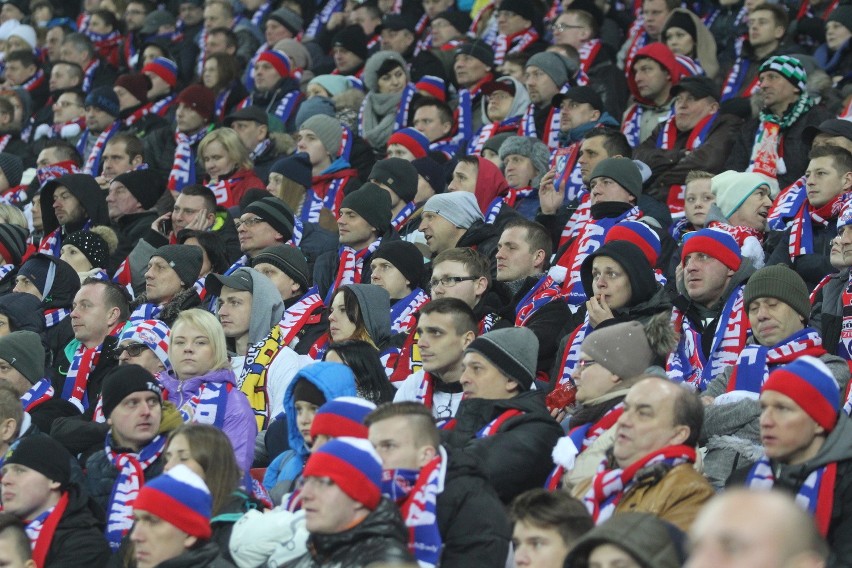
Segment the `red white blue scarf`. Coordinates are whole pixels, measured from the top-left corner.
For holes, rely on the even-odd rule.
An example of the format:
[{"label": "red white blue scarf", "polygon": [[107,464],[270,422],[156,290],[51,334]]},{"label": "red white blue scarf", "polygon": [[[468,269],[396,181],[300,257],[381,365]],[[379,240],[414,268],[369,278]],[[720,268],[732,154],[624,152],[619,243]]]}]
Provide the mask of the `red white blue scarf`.
[{"label": "red white blue scarf", "polygon": [[38,69],[36,73],[29,79],[20,86],[31,93],[41,86],[44,82],[46,78],[43,70]]},{"label": "red white blue scarf", "polygon": [[516,310],[515,327],[523,327],[528,320],[540,309],[551,302],[559,299],[561,295],[561,288],[566,271],[563,267],[556,266],[550,272],[543,275],[538,281],[517,304]]},{"label": "red white blue scarf", "polygon": [[772,347],[768,347],[758,344],[752,344],[743,348],[737,359],[728,382],[727,391],[745,391],[759,395],[762,385],[769,376],[770,368],[791,362],[802,356],[807,355],[819,358],[827,353],[822,346],[822,340],[818,331],[812,328],[807,327]]},{"label": "red white blue scarf", "polygon": [[251,21],[253,25],[260,29],[265,20],[267,16],[271,11],[272,7],[272,3],[271,0],[266,0],[257,8],[252,16]]},{"label": "red white blue scarf", "polygon": [[430,297],[425,291],[418,287],[413,290],[410,294],[394,303],[391,307],[391,319],[392,323],[391,328],[392,333],[407,333],[415,327],[417,322],[417,315],[421,307],[430,301]]},{"label": "red white blue scarf", "polygon": [[582,232],[586,224],[592,221],[591,214],[591,195],[584,186],[580,195],[580,203],[572,214],[565,226],[560,236],[559,247],[562,247],[571,240],[579,236]]},{"label": "red white blue scarf", "polygon": [[501,319],[497,314],[493,313],[486,313],[481,319],[478,325],[478,335],[482,335],[492,330],[497,322]]},{"label": "red white blue scarf", "polygon": [[807,199],[806,184],[807,180],[806,176],[802,176],[788,187],[781,191],[774,201],[768,213],[768,229],[771,231],[781,231],[785,229],[790,219],[795,216]]},{"label": "red white blue scarf", "polygon": [[298,342],[298,335],[305,325],[320,323],[322,315],[321,311],[324,307],[322,299],[318,292],[316,287],[314,286],[301,298],[293,305],[284,312],[282,318],[278,324],[282,332],[282,345],[295,348]]},{"label": "red white blue scarf", "polygon": [[516,409],[508,409],[492,420],[477,432],[475,436],[477,438],[486,438],[497,434],[506,422],[518,416],[525,414],[523,411]]},{"label": "red white blue scarf", "polygon": [[185,186],[196,183],[196,163],[195,148],[201,141],[207,133],[208,129],[205,128],[193,134],[189,135],[180,131],[175,131],[174,137],[176,146],[174,162],[168,180],[168,189],[174,191],[180,192]]},{"label": "red white blue scarf", "polygon": [[[119,129],[120,123],[115,120],[109,127],[99,134],[92,149],[87,158],[82,172],[95,176],[100,173],[100,164],[103,152],[107,143]],[[91,134],[89,130],[84,130],[81,141],[85,147],[87,137]]]},{"label": "red white blue scarf", "polygon": [[580,59],[581,70],[585,73],[588,73],[602,46],[601,40],[597,39],[593,39],[583,43],[578,51]]},{"label": "red white blue scarf", "polygon": [[[505,132],[517,132],[520,126],[521,116],[511,116],[502,121],[485,124],[473,135],[468,137],[467,150],[467,155],[480,155],[484,144],[495,135]],[[461,141],[458,135],[453,139],[456,144]]]},{"label": "red white blue scarf", "polygon": [[680,333],[680,339],[675,349],[669,356],[665,370],[672,381],[689,383],[698,391],[703,392],[711,379],[719,374],[727,367],[735,364],[741,351],[745,345],[751,327],[744,308],[743,295],[744,286],[740,285],[730,294],[721,313],[712,343],[709,360],[704,356],[702,348],[702,335],[679,308],[675,307],[671,313],[675,331]]},{"label": "red white blue scarf", "polygon": [[394,230],[399,231],[401,227],[405,224],[417,208],[416,204],[412,201],[406,204],[393,219],[391,222],[391,226],[392,226]]},{"label": "red white blue scarf", "polygon": [[67,491],[64,491],[57,505],[39,515],[37,518],[30,521],[24,521],[26,524],[26,533],[29,538],[33,553],[33,559],[38,567],[46,566],[45,562],[55,534],[56,529],[68,505],[69,497]]},{"label": "red white blue scarf", "polygon": [[113,552],[117,551],[123,538],[132,527],[134,521],[133,514],[133,504],[145,482],[144,472],[160,457],[163,452],[167,438],[161,435],[157,436],[137,453],[128,452],[122,453],[116,453],[113,449],[113,439],[111,430],[107,435],[105,443],[105,451],[107,459],[118,471],[107,508],[107,522],[105,533],[107,541]]},{"label": "red white blue scarf", "polygon": [[592,480],[592,486],[583,498],[584,502],[596,525],[599,525],[611,518],[622,499],[634,486],[636,474],[643,468],[658,464],[665,464],[672,468],[685,463],[694,463],[696,458],[695,449],[684,445],[676,445],[667,447],[647,455],[624,469],[618,468],[600,471]]},{"label": "red white blue scarf", "polygon": [[551,106],[546,120],[544,126],[544,131],[540,135],[537,131],[535,121],[535,115],[536,107],[532,102],[528,107],[521,119],[518,135],[538,138],[547,145],[551,151],[559,148],[558,137],[560,130],[560,119],[561,113],[558,108]]},{"label": "red white blue scarf", "polygon": [[[832,462],[812,471],[804,481],[796,494],[795,500],[797,504],[812,515],[820,532],[823,536],[827,536],[832,515],[836,481],[837,477],[837,462]],[[746,486],[751,489],[766,490],[772,490],[776,479],[770,462],[764,455],[751,469],[746,480]]]},{"label": "red white blue scarf", "polygon": [[829,225],[831,221],[836,220],[842,209],[852,196],[847,193],[835,197],[828,203],[815,210],[811,208],[810,203],[805,199],[791,222],[788,244],[788,252],[791,260],[795,260],[797,257],[814,253],[813,244],[813,228],[815,224],[825,227]]},{"label": "red white blue scarf", "polygon": [[[61,256],[62,238],[62,227],[60,226],[43,238],[39,246],[38,252],[49,254],[58,258]],[[87,220],[81,230],[85,231],[89,229],[92,224],[91,220]]]},{"label": "red white blue scarf", "polygon": [[[685,146],[685,150],[692,152],[701,146],[707,139],[718,117],[718,113],[713,113],[700,120],[692,130],[689,135]],[[659,132],[656,143],[657,147],[664,150],[674,150],[676,145],[678,132],[676,124],[676,118],[673,114],[662,126]],[[684,216],[685,185],[676,184],[670,186],[667,201],[672,216]]]},{"label": "red white blue scarf", "polygon": [[193,396],[190,400],[181,410],[184,421],[212,425],[221,430],[224,425],[228,400],[228,396],[234,385],[228,382],[216,383],[204,382],[197,395]]},{"label": "red white blue scarf", "polygon": [[721,97],[722,102],[737,97],[749,98],[757,91],[758,85],[758,76],[756,75],[749,84],[745,87],[744,82],[752,63],[745,57],[738,57],[724,81]]},{"label": "red white blue scarf", "polygon": [[372,255],[381,243],[381,238],[378,239],[362,250],[358,251],[347,245],[342,245],[338,251],[339,258],[338,271],[334,282],[329,290],[325,300],[325,305],[329,306],[334,294],[339,287],[350,284],[360,284],[364,265],[364,259],[368,256]]},{"label": "red white blue scarf", "polygon": [[634,33],[628,35],[628,41],[631,42],[627,51],[624,63],[625,74],[627,74],[632,67],[632,63],[635,56],[638,51],[650,43],[650,37],[644,30],[643,20],[638,19],[634,21]]},{"label": "red white blue scarf", "polygon": [[82,91],[86,93],[90,92],[92,88],[92,82],[95,74],[100,65],[100,60],[94,59],[90,64],[84,71],[84,76],[83,80]]},{"label": "red white blue scarf", "polygon": [[331,0],[326,3],[321,11],[313,19],[305,31],[304,35],[308,37],[317,37],[319,33],[324,29],[333,14],[342,11],[346,0]]},{"label": "red white blue scarf", "polygon": [[581,345],[587,334],[592,331],[589,314],[587,310],[583,323],[577,326],[571,333],[566,343],[561,362],[561,369],[559,381],[560,385],[572,382],[572,377],[579,359]]},{"label": "red white blue scarf", "polygon": [[45,310],[45,323],[47,328],[51,328],[59,323],[66,318],[70,314],[69,310],[62,308],[53,308]]},{"label": "red white blue scarf", "polygon": [[[90,373],[97,367],[103,347],[103,343],[93,348],[88,348],[81,342],[73,357],[63,386],[62,399],[69,401],[83,413],[89,408],[87,388]],[[107,336],[117,336],[123,328],[125,322],[119,322],[110,332]]]},{"label": "red white blue scarf", "polygon": [[621,131],[627,139],[630,146],[635,148],[641,141],[640,137],[641,123],[642,116],[646,108],[638,103],[634,103],[628,110],[621,127]]},{"label": "red white blue scarf", "polygon": [[154,114],[161,117],[165,117],[168,113],[176,98],[174,94],[170,94],[152,103],[150,107],[150,114]]},{"label": "red white blue scarf", "polygon": [[24,411],[29,412],[33,410],[41,404],[53,398],[54,392],[51,380],[44,378],[36,383],[25,393],[20,398]]},{"label": "red white blue scarf", "polygon": [[502,65],[505,61],[505,56],[510,53],[519,53],[523,52],[531,45],[539,40],[539,35],[533,26],[509,36],[503,34],[499,34],[493,43],[494,51],[494,65]]},{"label": "red white blue scarf", "polygon": [[554,182],[556,189],[560,191],[564,191],[565,201],[575,201],[580,197],[585,189],[585,185],[583,181],[581,169],[578,160],[581,143],[577,142],[567,147],[557,149],[554,153],[551,165],[556,167],[556,176]]}]

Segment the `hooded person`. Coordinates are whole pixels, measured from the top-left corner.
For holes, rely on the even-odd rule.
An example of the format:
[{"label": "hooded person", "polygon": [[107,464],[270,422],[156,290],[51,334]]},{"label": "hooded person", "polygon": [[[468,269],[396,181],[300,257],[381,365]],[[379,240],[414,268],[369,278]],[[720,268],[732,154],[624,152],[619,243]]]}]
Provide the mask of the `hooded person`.
[{"label": "hooded person", "polygon": [[[671,88],[679,83],[681,71],[674,54],[664,43],[653,43],[638,50],[632,60],[628,76],[628,84],[633,100],[624,115],[621,128],[631,146],[635,148],[651,135],[654,128],[670,114]],[[652,90],[643,86],[640,90],[635,78],[636,69],[639,65],[644,66],[652,65],[659,68],[668,75],[668,80]]]},{"label": "hooded person", "polygon": [[28,256],[28,252],[32,250],[30,243],[30,235],[27,229],[15,224],[7,223],[0,223],[0,293],[6,293],[14,287],[17,270],[22,263],[24,256]]},{"label": "hooded person", "polygon": [[[297,355],[293,350],[281,344],[282,330],[278,324],[285,312],[284,303],[274,283],[268,278],[253,268],[241,268],[228,275],[212,274],[207,281],[207,289],[219,298],[218,317],[222,325],[232,354],[231,364],[241,389],[246,395],[257,419],[259,430],[264,430],[281,409],[275,402],[282,400],[282,394],[298,370],[312,361],[309,357]],[[246,311],[251,313],[246,319]]]},{"label": "hooded person", "polygon": [[55,366],[61,360],[65,346],[75,337],[69,316],[73,300],[80,287],[80,280],[73,268],[67,263],[52,255],[42,253],[38,253],[29,258],[18,272],[17,283],[13,291],[28,293],[41,300],[41,307],[44,313],[46,346],[55,363],[51,374],[57,379],[65,375],[69,369],[61,369]]},{"label": "hooded person", "polygon": [[46,325],[42,303],[37,297],[27,293],[11,292],[0,296],[0,324],[0,337],[6,334],[18,331],[30,331],[38,334],[44,339]]},{"label": "hooded person", "polygon": [[70,174],[49,181],[42,187],[39,198],[41,206],[43,227],[45,236],[39,246],[39,252],[44,252],[59,257],[61,253],[62,239],[68,234],[97,225],[110,225],[104,192],[92,176],[85,174]]},{"label": "hooded person", "polygon": [[532,220],[539,209],[538,188],[542,177],[550,168],[550,151],[544,143],[530,137],[514,136],[506,139],[500,146],[499,156],[503,166],[504,175],[508,184],[511,188],[504,201],[525,218]]},{"label": "hooded person", "polygon": [[[711,79],[716,79],[719,74],[719,63],[717,57],[717,50],[716,41],[709,29],[704,24],[701,18],[684,8],[675,8],[670,14],[661,32],[661,39],[675,54],[689,58],[703,71],[703,75]],[[682,48],[683,40],[679,38],[686,34],[692,39],[692,49],[686,49]]]},{"label": "hooded person", "polygon": [[406,100],[410,100],[416,92],[412,85],[394,92],[382,92],[379,86],[379,79],[401,67],[404,73],[406,86],[410,81],[405,60],[395,51],[385,50],[372,55],[365,64],[363,80],[368,92],[363,104],[359,130],[363,137],[377,153],[381,153],[393,132],[405,126],[407,116],[399,116],[399,109],[407,108]]},{"label": "hooded person", "polygon": [[482,125],[473,135],[468,142],[467,149],[467,155],[480,154],[485,143],[496,135],[506,132],[516,133],[522,117],[530,104],[529,95],[525,86],[515,78],[506,75],[483,85],[482,91],[487,98],[481,109],[481,119]]},{"label": "hooded person", "polygon": [[[297,412],[296,401],[304,401],[318,408],[327,402],[342,397],[357,397],[355,378],[350,368],[340,363],[324,362],[316,362],[301,369],[287,387],[282,399],[284,415],[278,414],[274,423],[283,424],[286,430],[282,433],[286,440],[285,451],[276,457],[270,465],[264,478],[264,485],[269,491],[278,486],[274,494],[282,494],[290,491],[301,476],[305,464],[311,452],[312,439],[310,435],[311,420],[301,417],[306,414]],[[270,429],[268,438],[281,435],[279,426]],[[268,439],[267,446],[275,443]]]}]

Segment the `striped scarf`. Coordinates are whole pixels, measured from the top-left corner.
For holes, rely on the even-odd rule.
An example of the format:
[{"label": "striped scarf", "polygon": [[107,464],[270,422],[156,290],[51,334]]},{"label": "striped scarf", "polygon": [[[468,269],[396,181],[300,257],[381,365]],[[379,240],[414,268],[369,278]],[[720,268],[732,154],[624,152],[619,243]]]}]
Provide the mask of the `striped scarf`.
[{"label": "striped scarf", "polygon": [[544,131],[539,134],[536,127],[535,120],[535,116],[536,106],[532,102],[528,107],[521,119],[518,135],[537,138],[546,144],[551,151],[559,148],[558,137],[560,130],[560,119],[561,113],[558,108],[551,106],[546,120],[544,126]]},{"label": "striped scarf", "polygon": [[46,566],[45,562],[49,551],[58,525],[68,505],[69,496],[67,491],[63,491],[58,503],[52,508],[30,521],[25,521],[26,525],[26,532],[30,542],[33,552],[32,557],[38,567]]},{"label": "striped scarf", "polygon": [[325,305],[329,306],[333,297],[334,293],[339,287],[350,284],[360,284],[361,282],[365,258],[371,255],[380,246],[382,239],[378,239],[362,250],[358,251],[347,245],[342,245],[338,251],[339,259],[337,275],[325,298]]},{"label": "striped scarf", "polygon": [[531,45],[539,40],[539,35],[533,26],[509,36],[500,33],[496,38],[493,44],[494,50],[494,65],[503,65],[506,55],[510,53],[520,53],[525,51]]},{"label": "striped scarf", "polygon": [[94,76],[100,65],[100,60],[94,59],[84,71],[84,75],[82,87],[82,91],[86,93],[90,92],[92,88],[92,84]]},{"label": "striped scarf", "polygon": [[[100,173],[100,164],[102,156],[106,143],[118,132],[120,124],[117,120],[106,129],[99,134],[92,149],[87,158],[83,169],[83,173],[95,176]],[[81,138],[81,142],[85,145],[85,139],[91,134],[89,130],[85,130]]]},{"label": "striped scarf", "polygon": [[418,310],[424,305],[429,302],[430,298],[425,291],[418,287],[416,288],[404,298],[400,299],[391,306],[391,317],[392,325],[391,329],[392,333],[408,333],[416,326]]},{"label": "striped scarf", "polygon": [[167,115],[175,100],[176,96],[174,94],[170,94],[163,97],[157,101],[153,102],[150,107],[149,113],[157,116],[164,117]]},{"label": "striped scarf", "polygon": [[315,285],[301,298],[293,305],[285,311],[278,325],[282,331],[281,344],[288,347],[295,348],[299,340],[298,335],[305,325],[320,323],[322,316],[321,311],[324,307],[323,301],[317,290]]},{"label": "striped scarf", "polygon": [[802,93],[798,98],[795,104],[779,118],[768,109],[763,109],[760,114],[760,123],[756,131],[752,152],[747,170],[765,175],[772,179],[776,179],[779,174],[787,174],[786,166],[784,162],[784,149],[783,133],[787,130],[816,104],[806,93]]},{"label": "striped scarf", "polygon": [[174,137],[176,146],[175,155],[172,168],[168,180],[168,189],[180,192],[185,186],[196,183],[196,175],[195,170],[196,164],[196,160],[194,147],[202,140],[209,130],[205,128],[191,135],[176,130]]},{"label": "striped scarf", "polygon": [[847,193],[836,196],[826,204],[817,209],[811,209],[810,203],[805,199],[791,222],[788,243],[788,252],[790,259],[794,261],[798,257],[814,253],[813,240],[813,229],[815,225],[826,227],[832,222],[836,220],[840,212],[852,196],[852,194]]},{"label": "striped scarf", "polygon": [[749,84],[745,87],[744,82],[752,63],[745,57],[738,57],[724,81],[721,97],[722,102],[738,97],[749,98],[758,90],[758,76],[755,76]]},{"label": "striped scarf", "polygon": [[561,295],[561,286],[568,271],[563,267],[557,266],[552,268],[549,272],[543,275],[537,282],[518,303],[515,310],[516,316],[514,325],[517,327],[523,327],[534,314],[543,307],[553,301],[559,300]]},{"label": "striped scarf", "polygon": [[[713,113],[705,117],[698,122],[689,134],[684,150],[692,153],[705,142],[718,117],[718,113]],[[657,147],[664,150],[674,150],[676,145],[678,132],[674,114],[663,124],[658,135],[656,143]],[[685,184],[670,185],[667,201],[671,214],[675,217],[684,216]]]},{"label": "striped scarf", "polygon": [[590,323],[590,317],[587,310],[583,323],[577,326],[571,333],[566,343],[561,362],[561,371],[558,385],[565,384],[572,381],[572,377],[578,363],[580,354],[580,348],[584,339],[592,330]]},{"label": "striped scarf", "polygon": [[767,217],[768,223],[768,230],[773,231],[781,231],[785,229],[790,219],[794,217],[801,208],[807,197],[806,187],[807,179],[804,175],[782,191],[774,200]]},{"label": "striped scarf", "polygon": [[233,389],[233,384],[226,382],[218,383],[204,382],[198,392],[180,410],[185,422],[191,422],[212,425],[221,430],[224,425],[229,392]]},{"label": "striped scarf", "polygon": [[391,225],[395,231],[399,231],[401,228],[408,220],[415,211],[417,207],[415,203],[411,201],[404,206],[391,221]]},{"label": "striped scarf", "polygon": [[20,398],[24,411],[29,412],[33,410],[41,404],[53,398],[54,392],[51,380],[44,378],[36,383],[25,393]]},{"label": "striped scarf", "polygon": [[267,336],[249,347],[241,374],[237,382],[239,388],[246,395],[254,413],[259,431],[265,430],[268,425],[270,414],[268,390],[268,374],[270,365],[283,347],[281,326],[275,325]]},{"label": "striped scarf", "polygon": [[807,355],[819,358],[827,353],[822,346],[822,340],[818,331],[808,327],[787,338],[780,343],[770,347],[754,344],[748,345],[742,349],[737,359],[728,382],[727,391],[744,391],[759,395],[762,386],[769,376],[770,368],[791,362],[802,356]]},{"label": "striped scarf", "polygon": [[52,328],[66,318],[70,313],[69,309],[61,308],[52,308],[50,309],[46,309],[44,313],[45,315],[45,324],[47,328]]},{"label": "striped scarf", "polygon": [[[89,408],[87,388],[90,374],[98,365],[103,347],[103,342],[95,347],[89,349],[81,342],[72,359],[70,367],[65,380],[62,395],[62,399],[69,401],[83,413]],[[107,336],[117,336],[124,327],[124,322],[118,322]]]},{"label": "striped scarf", "polygon": [[581,143],[577,142],[567,147],[558,148],[554,153],[551,165],[556,168],[556,176],[554,182],[555,187],[559,191],[564,191],[564,200],[569,201],[575,201],[580,197],[585,188],[580,167],[578,160]]},{"label": "striped scarf", "polygon": [[592,222],[591,213],[591,197],[590,192],[584,186],[581,191],[579,198],[580,202],[566,224],[560,236],[559,248],[564,247],[570,240],[579,236],[587,223]]}]

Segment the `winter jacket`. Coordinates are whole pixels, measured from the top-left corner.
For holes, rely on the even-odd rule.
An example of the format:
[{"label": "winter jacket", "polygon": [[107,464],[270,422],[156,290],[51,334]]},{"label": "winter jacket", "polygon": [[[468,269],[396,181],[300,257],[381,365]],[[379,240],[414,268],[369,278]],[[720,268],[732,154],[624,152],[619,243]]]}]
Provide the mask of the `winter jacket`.
[{"label": "winter jacket", "polygon": [[[221,429],[231,441],[237,462],[243,472],[248,472],[252,465],[257,427],[253,412],[246,397],[236,385],[236,378],[230,368],[211,370],[200,376],[180,379],[173,375],[165,372],[158,375],[162,385],[168,392],[168,400],[181,409],[197,395],[205,383],[230,385],[227,398],[224,421]],[[197,415],[192,420],[197,421]]]},{"label": "winter jacket", "polygon": [[110,557],[110,550],[103,533],[104,527],[103,513],[77,484],[71,484],[67,490],[69,500],[66,508],[58,523],[45,560],[45,566],[68,568],[90,568],[104,566]]},{"label": "winter jacket", "polygon": [[714,174],[723,171],[727,152],[733,142],[734,136],[742,124],[742,120],[734,115],[719,114],[706,137],[697,149],[690,151],[686,146],[687,142],[694,130],[681,131],[677,129],[674,147],[670,150],[658,148],[658,138],[667,122],[660,123],[646,140],[637,147],[634,153],[634,158],[643,162],[651,169],[652,175],[646,186],[646,193],[660,201],[667,202],[671,185],[685,185],[686,176],[690,171],[700,169]]},{"label": "winter jacket", "polygon": [[842,298],[844,290],[849,282],[849,269],[844,269],[838,273],[834,274],[831,278],[818,293],[812,308],[810,324],[819,330],[823,341],[823,347],[830,354],[837,354],[840,340],[843,318],[843,302]]},{"label": "winter jacket", "polygon": [[[542,486],[552,468],[551,451],[562,434],[562,430],[546,409],[542,391],[525,391],[508,400],[491,400],[475,398],[462,400],[458,410],[454,429],[441,431],[447,448],[462,450],[480,463],[504,504],[510,503],[512,499],[526,490]],[[508,410],[518,410],[524,413],[506,420],[498,432],[488,437],[477,438],[476,433]]]},{"label": "winter jacket", "polygon": [[[48,294],[43,298],[41,309],[45,311],[61,308],[70,311],[74,297],[80,288],[80,280],[73,268],[58,258],[44,253],[38,253],[29,258],[42,258],[52,263],[55,270],[53,285]],[[70,314],[53,326],[45,328],[44,335],[47,349],[50,353],[52,363],[49,372],[54,382],[54,386],[63,384],[68,369],[67,365],[61,368],[59,361],[64,358],[63,352],[68,343],[74,339],[74,334],[71,324]]]},{"label": "winter jacket", "polygon": [[[84,487],[89,495],[105,512],[108,508],[119,471],[107,456],[104,448],[90,456],[85,465]],[[149,481],[163,472],[165,461],[164,455],[162,453],[155,461],[144,470],[145,483]],[[125,448],[114,448],[116,453],[128,452],[134,454],[133,450]]]},{"label": "winter jacket", "polygon": [[442,568],[490,568],[503,566],[506,560],[511,536],[511,527],[504,508],[484,473],[473,458],[459,451],[448,453],[448,466],[443,491],[438,494],[436,506],[438,527],[443,541],[443,547],[440,564]]},{"label": "winter jacket", "polygon": [[[201,300],[194,288],[191,287],[186,289],[182,290],[162,306],[162,309],[157,318],[171,327],[181,312],[201,306]],[[131,303],[130,308],[131,313],[137,308],[148,302],[147,292],[143,292],[136,297]]]},{"label": "winter jacket", "polygon": [[[217,196],[217,201],[218,205],[231,208],[239,205],[246,192],[252,189],[258,189],[266,191],[266,185],[257,177],[252,169],[238,169],[227,175],[228,187],[227,193],[223,196]],[[206,177],[205,185],[210,187],[216,184]]]},{"label": "winter jacket", "polygon": [[[151,170],[162,179],[168,179],[174,164],[176,150],[175,133],[175,128],[161,128],[151,133],[143,139],[145,161]],[[189,183],[203,183],[204,169],[199,163],[195,168],[195,180],[189,180]],[[192,149],[193,157],[197,156],[197,143]]]},{"label": "winter jacket", "polygon": [[252,106],[263,109],[268,115],[275,118],[275,122],[281,125],[281,120],[275,114],[276,109],[283,98],[293,92],[297,93],[297,100],[292,109],[285,124],[282,124],[285,132],[294,132],[296,129],[295,120],[299,107],[304,99],[304,97],[299,90],[299,82],[295,79],[291,77],[283,77],[270,91],[262,93],[256,90],[252,92],[250,101]]},{"label": "winter jacket", "polygon": [[329,534],[310,534],[308,541],[308,553],[298,559],[285,564],[285,568],[364,568],[385,563],[393,564],[413,561],[407,546],[408,533],[396,506],[384,497],[376,509],[354,527],[339,533]]},{"label": "winter jacket", "polygon": [[255,174],[261,181],[264,188],[268,183],[269,174],[273,165],[281,156],[276,146],[275,141],[270,139],[271,144],[253,160],[253,170]]},{"label": "winter jacket", "polygon": [[477,220],[471,225],[456,243],[455,247],[467,247],[472,248],[483,254],[489,260],[492,276],[496,276],[496,254],[497,244],[499,240],[500,234],[494,225],[486,224],[485,222]]},{"label": "winter jacket", "polygon": [[618,68],[616,61],[616,53],[608,44],[602,43],[601,48],[587,72],[589,79],[588,85],[594,89],[602,99],[604,106],[605,112],[614,117],[622,116],[626,108],[629,95],[624,71]]},{"label": "winter jacket", "polygon": [[767,254],[766,265],[784,264],[790,267],[802,277],[810,290],[814,289],[825,276],[836,270],[831,264],[829,259],[833,240],[837,235],[837,219],[828,219],[828,224],[824,226],[819,223],[810,221],[814,248],[812,253],[799,256],[794,259],[790,258],[789,247],[790,229],[770,233],[767,237],[765,247]]},{"label": "winter jacket", "polygon": [[84,218],[76,222],[63,226],[63,234],[67,235],[82,229],[88,220],[93,225],[110,225],[105,197],[105,193],[90,175],[84,174],[68,174],[45,183],[40,194],[43,227],[46,235],[58,228],[59,224],[53,208],[53,197],[56,190],[59,186],[65,187],[80,203],[84,211]]},{"label": "winter jacket", "polygon": [[[217,207],[213,224],[208,230],[217,233],[224,245],[229,263],[235,262],[242,254],[234,219],[230,213],[222,207]],[[144,234],[142,238],[155,249],[168,244],[175,244],[171,241],[172,233],[167,236],[150,228],[150,223],[148,229]],[[134,273],[134,283],[137,277]],[[145,261],[147,265],[147,258]]]},{"label": "winter jacket", "polygon": [[[781,132],[779,138],[779,145],[783,144],[783,157],[786,168],[786,173],[778,173],[777,178],[779,186],[782,190],[796,181],[804,174],[809,162],[808,154],[811,147],[804,142],[803,135],[805,129],[812,126],[816,128],[824,121],[834,117],[831,112],[818,104],[811,108],[786,130]],[[724,169],[731,169],[737,171],[746,171],[749,165],[756,134],[760,124],[760,118],[756,117],[747,121],[734,138],[732,146]]]},{"label": "winter jacket", "polygon": [[143,212],[121,216],[112,226],[119,238],[118,246],[110,259],[110,274],[114,273],[117,268],[121,263],[130,253],[136,245],[140,238],[144,238],[150,229],[151,224],[158,218],[158,214],[154,211],[145,211]]},{"label": "winter jacket", "polygon": [[233,492],[228,500],[223,506],[221,510],[215,512],[210,522],[212,531],[211,541],[217,545],[223,558],[229,562],[233,561],[229,546],[234,524],[248,511],[254,509],[262,509],[262,505],[241,491],[241,489]]},{"label": "winter jacket", "polygon": [[357,396],[354,376],[349,368],[342,364],[321,362],[306,366],[300,370],[289,384],[284,396],[284,415],[282,419],[286,420],[286,433],[290,449],[272,462],[263,481],[268,490],[282,482],[290,482],[299,476],[310,454],[310,450],[298,428],[296,417],[295,401],[293,397],[295,386],[300,380],[306,380],[316,386],[324,394],[326,402],[344,396]]},{"label": "winter jacket", "polygon": [[318,223],[309,223],[302,223],[302,236],[298,248],[304,255],[308,263],[309,270],[312,272],[319,257],[325,253],[330,252],[336,255],[336,251],[338,246],[338,234],[322,228]]},{"label": "winter jacket", "polygon": [[[335,248],[324,253],[317,257],[313,270],[313,281],[321,297],[325,297],[334,284],[338,271],[340,259],[336,245]],[[371,279],[371,263],[372,253],[363,257],[363,267],[361,275],[361,282],[365,283],[369,283]],[[399,240],[398,234],[394,231],[389,230],[381,237],[383,243],[393,240]]]},{"label": "winter jacket", "polygon": [[223,557],[219,547],[215,542],[208,542],[199,547],[188,550],[179,556],[165,561],[157,565],[157,568],[236,568],[234,564]]},{"label": "winter jacket", "polygon": [[[567,303],[559,298],[555,298],[538,309],[525,321],[523,326],[533,331],[538,339],[539,345],[537,370],[546,374],[550,370],[554,363],[560,337],[559,333],[565,322],[571,315],[571,311]],[[504,306],[498,314],[501,319],[493,328],[497,329],[514,326],[519,303],[532,289],[540,281],[540,276],[528,276],[513,297],[510,303]]]}]

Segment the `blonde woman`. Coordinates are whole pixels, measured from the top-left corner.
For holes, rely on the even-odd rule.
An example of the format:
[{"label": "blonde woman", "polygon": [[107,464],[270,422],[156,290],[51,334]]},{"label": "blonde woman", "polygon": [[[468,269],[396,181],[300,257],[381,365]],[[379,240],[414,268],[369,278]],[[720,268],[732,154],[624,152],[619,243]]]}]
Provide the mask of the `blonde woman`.
[{"label": "blonde woman", "polygon": [[254,442],[257,432],[256,420],[247,398],[236,385],[236,379],[228,359],[223,329],[216,317],[203,309],[191,309],[180,313],[172,328],[169,349],[169,356],[174,370],[173,374],[159,374],[162,385],[168,392],[168,399],[180,409],[185,421],[212,425],[222,430],[228,436],[233,446],[237,462],[244,473],[250,469],[254,452]]},{"label": "blonde woman", "polygon": [[233,129],[229,128],[221,128],[209,132],[200,143],[198,151],[199,159],[209,179],[205,183],[214,193],[218,205],[228,208],[238,206],[241,199],[249,189],[264,188],[265,184],[257,177],[253,170],[253,164],[246,149]]}]

